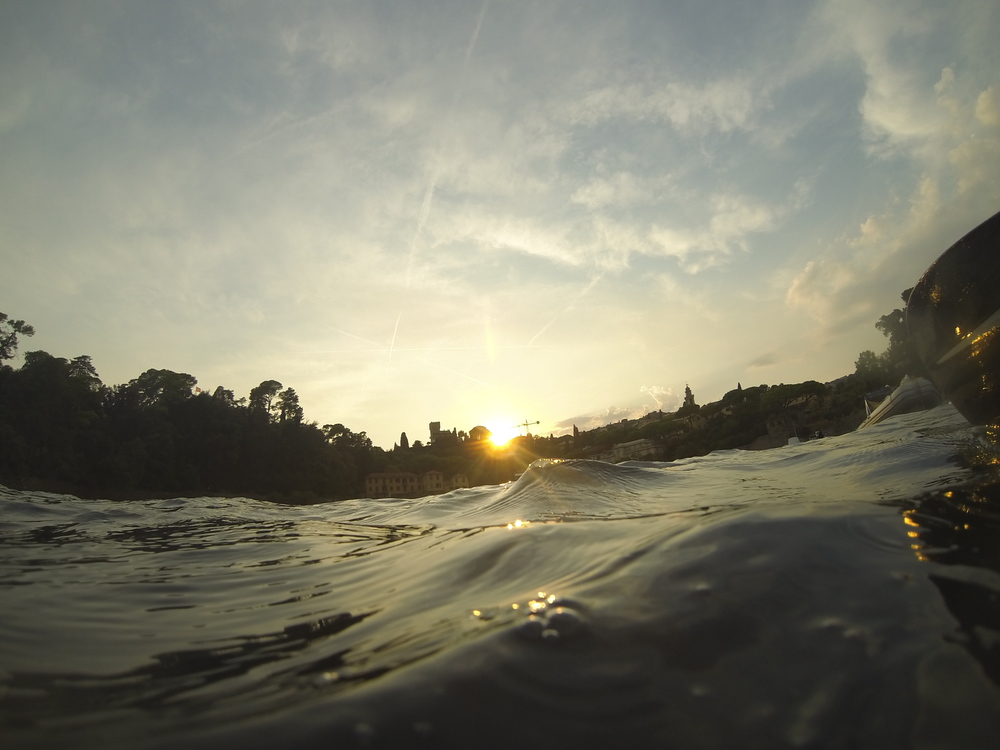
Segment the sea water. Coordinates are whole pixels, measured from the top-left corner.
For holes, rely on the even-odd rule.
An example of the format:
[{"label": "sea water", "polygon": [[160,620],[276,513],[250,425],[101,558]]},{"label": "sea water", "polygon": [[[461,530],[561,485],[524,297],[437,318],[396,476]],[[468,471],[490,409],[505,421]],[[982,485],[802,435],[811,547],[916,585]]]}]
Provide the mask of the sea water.
[{"label": "sea water", "polygon": [[0,489],[0,743],[4,748],[31,747],[668,747],[982,748],[1000,746],[1000,509],[995,450],[947,404],[857,432],[763,452],[726,451],[670,463],[537,462],[515,482],[418,499],[363,499],[294,508],[239,497],[116,502]]}]

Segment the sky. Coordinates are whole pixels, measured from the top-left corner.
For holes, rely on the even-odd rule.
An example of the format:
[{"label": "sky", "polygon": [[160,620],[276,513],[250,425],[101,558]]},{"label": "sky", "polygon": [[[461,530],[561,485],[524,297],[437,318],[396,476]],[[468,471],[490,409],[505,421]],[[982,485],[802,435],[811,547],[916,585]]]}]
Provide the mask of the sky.
[{"label": "sky", "polygon": [[68,358],[88,354],[106,385],[125,383],[151,367],[191,373],[206,391],[221,385],[242,396],[269,378],[295,389],[309,421],[344,424],[389,449],[404,430],[410,441],[428,439],[428,422],[467,431],[480,423],[499,433],[529,421],[534,434],[559,434],[679,406],[688,383],[698,403],[712,402],[737,386],[833,380],[852,371],[859,352],[887,345],[873,325],[946,247],[1000,209],[1000,5],[993,0],[505,1],[61,2],[0,1],[0,310],[36,327],[19,348]]}]

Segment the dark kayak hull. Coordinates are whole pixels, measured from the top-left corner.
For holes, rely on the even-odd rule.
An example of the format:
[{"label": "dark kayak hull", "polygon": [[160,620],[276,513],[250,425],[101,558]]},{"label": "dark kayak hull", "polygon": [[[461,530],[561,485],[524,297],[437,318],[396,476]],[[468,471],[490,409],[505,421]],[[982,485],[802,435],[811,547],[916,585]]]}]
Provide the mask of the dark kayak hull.
[{"label": "dark kayak hull", "polygon": [[906,318],[910,338],[931,379],[960,412],[973,424],[990,424],[1000,419],[1000,212],[960,239],[929,267],[914,288],[908,300]]}]

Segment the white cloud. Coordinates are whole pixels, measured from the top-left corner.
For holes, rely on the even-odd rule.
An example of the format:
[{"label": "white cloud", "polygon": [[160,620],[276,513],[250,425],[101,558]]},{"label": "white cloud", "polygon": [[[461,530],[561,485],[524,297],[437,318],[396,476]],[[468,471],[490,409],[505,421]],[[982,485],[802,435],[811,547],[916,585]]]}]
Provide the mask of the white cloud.
[{"label": "white cloud", "polygon": [[914,42],[927,36],[939,23],[937,12],[925,7],[914,8],[910,3],[890,1],[875,4],[857,0],[829,0],[821,5],[821,15],[835,37],[857,56],[863,67],[866,79],[866,89],[859,106],[873,149],[890,150],[915,138],[924,137],[939,127],[932,91],[925,88],[921,79],[919,59],[924,47]]},{"label": "white cloud", "polygon": [[[649,7],[591,5],[575,13],[498,4],[412,8],[404,3],[249,8],[222,16],[213,9],[117,12],[112,6],[30,13],[21,42],[0,28],[0,134],[8,168],[0,185],[4,273],[0,293],[41,331],[66,328],[65,343],[94,354],[101,371],[133,378],[140,366],[175,366],[242,391],[238,378],[277,377],[329,411],[369,409],[376,421],[410,374],[436,398],[474,410],[485,385],[525,377],[525,392],[547,391],[550,408],[573,414],[584,404],[625,403],[597,421],[632,413],[639,383],[681,382],[662,342],[682,347],[686,378],[719,367],[718,351],[764,366],[746,341],[748,311],[774,323],[774,335],[788,339],[790,324],[815,315],[830,330],[846,330],[911,282],[908,278],[1000,197],[1000,89],[987,32],[965,53],[952,38],[972,3],[930,10],[901,1],[821,0],[818,5],[754,15],[752,34],[732,17],[708,17],[699,5],[653,12]],[[398,344],[387,372],[387,345],[399,318]],[[593,393],[581,396],[583,371],[594,371]],[[475,350],[475,362],[440,352]],[[664,394],[647,385],[645,405]],[[780,295],[764,281],[781,276]]]},{"label": "white cloud", "polygon": [[599,413],[579,415],[575,417],[557,422],[555,425],[558,430],[571,429],[574,425],[582,432],[595,429],[620,422],[624,420],[632,420],[641,418],[650,412],[650,408],[644,405],[640,406],[626,406],[611,405]]},{"label": "white cloud", "polygon": [[993,86],[988,86],[985,90],[981,92],[976,101],[975,114],[977,120],[984,125],[991,127],[1000,125],[1000,98]]},{"label": "white cloud", "polygon": [[840,293],[857,285],[861,275],[851,262],[828,258],[818,258],[808,262],[802,271],[792,282],[788,289],[786,300],[791,306],[800,308],[818,319],[830,319],[836,315],[835,301]]},{"label": "white cloud", "polygon": [[612,174],[596,174],[575,190],[569,198],[572,202],[583,206],[592,211],[610,208],[618,208],[650,204],[663,201],[670,190],[672,182],[669,175],[663,176],[643,177],[627,171],[620,171]]},{"label": "white cloud", "polygon": [[748,196],[729,194],[720,194],[712,197],[710,215],[706,222],[698,226],[681,228],[661,225],[654,226],[649,234],[655,253],[677,258],[684,270],[690,273],[695,273],[718,265],[735,252],[747,250],[750,235],[774,230],[787,209],[769,206]]},{"label": "white cloud", "polygon": [[654,402],[657,410],[673,411],[680,405],[681,399],[671,388],[660,386],[644,386],[640,387],[640,392],[648,395]]},{"label": "white cloud", "polygon": [[893,184],[878,210],[859,221],[858,230],[833,238],[820,253],[803,264],[787,288],[786,303],[820,321],[826,332],[851,330],[852,322],[863,320],[874,300],[885,300],[875,306],[898,305],[897,293],[914,282],[925,267],[945,248],[995,211],[1000,191],[1000,141],[992,123],[997,110],[989,66],[973,65],[966,59],[934,69],[923,58],[933,59],[934,41],[952,31],[950,22],[964,17],[971,6],[963,6],[945,16],[941,8],[895,2],[873,4],[852,0],[831,0],[823,5],[823,20],[860,63],[865,75],[865,91],[858,104],[871,154],[885,163]]},{"label": "white cloud", "polygon": [[679,131],[691,132],[708,127],[725,133],[747,126],[754,111],[754,94],[751,81],[742,77],[718,79],[698,84],[677,81],[663,75],[650,75],[649,79],[640,83],[624,84],[616,82],[586,91],[577,99],[565,102],[560,106],[561,114],[572,125],[594,126],[605,121],[619,119],[656,123],[668,123]]}]

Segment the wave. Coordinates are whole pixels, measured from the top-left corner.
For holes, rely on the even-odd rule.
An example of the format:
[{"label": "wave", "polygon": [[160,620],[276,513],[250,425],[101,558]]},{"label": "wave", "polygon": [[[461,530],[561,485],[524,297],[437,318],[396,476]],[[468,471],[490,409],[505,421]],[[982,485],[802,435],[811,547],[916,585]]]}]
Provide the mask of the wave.
[{"label": "wave", "polygon": [[418,499],[353,500],[306,507],[274,505],[241,497],[114,502],[0,489],[0,582],[6,612],[0,627],[0,728],[10,748],[58,745],[308,747],[323,743],[378,747],[543,744],[554,745],[910,747],[935,736],[958,748],[995,735],[1000,709],[1000,658],[992,644],[1000,637],[1000,557],[995,462],[959,415],[948,406],[893,419],[866,431],[763,452],[728,451],[669,463],[537,461],[515,482]]}]

